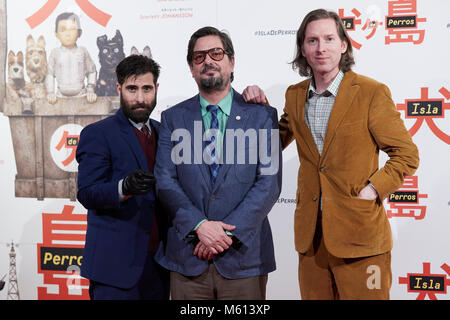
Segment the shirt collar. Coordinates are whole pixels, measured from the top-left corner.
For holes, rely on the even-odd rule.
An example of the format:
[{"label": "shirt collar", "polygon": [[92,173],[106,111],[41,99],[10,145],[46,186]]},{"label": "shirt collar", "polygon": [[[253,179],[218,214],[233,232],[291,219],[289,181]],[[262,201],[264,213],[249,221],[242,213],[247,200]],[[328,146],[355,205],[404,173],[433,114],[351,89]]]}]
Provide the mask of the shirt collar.
[{"label": "shirt collar", "polygon": [[[344,73],[340,69],[339,72],[336,76],[332,82],[328,87],[322,94],[323,95],[328,95],[330,94],[337,98],[337,96],[340,84],[341,83],[344,76]],[[314,80],[312,77],[308,90],[308,97],[311,97],[312,94],[319,94],[316,92]]]},{"label": "shirt collar", "polygon": [[[129,122],[136,128],[141,131],[144,124],[145,123],[136,123],[130,119],[128,117]],[[152,132],[150,122],[150,117],[145,124],[149,130],[150,136]]]},{"label": "shirt collar", "polygon": [[[233,90],[231,89],[227,95],[217,104],[222,112],[228,116],[230,115],[231,108],[233,99]],[[208,112],[207,107],[212,104],[210,103],[200,94],[199,95],[200,104],[201,106],[202,116],[205,116]]]},{"label": "shirt collar", "polygon": [[78,48],[76,43],[75,45],[74,43],[74,46],[70,48],[68,48],[62,45],[61,45],[60,49],[61,48],[64,50],[69,51],[76,50]]}]

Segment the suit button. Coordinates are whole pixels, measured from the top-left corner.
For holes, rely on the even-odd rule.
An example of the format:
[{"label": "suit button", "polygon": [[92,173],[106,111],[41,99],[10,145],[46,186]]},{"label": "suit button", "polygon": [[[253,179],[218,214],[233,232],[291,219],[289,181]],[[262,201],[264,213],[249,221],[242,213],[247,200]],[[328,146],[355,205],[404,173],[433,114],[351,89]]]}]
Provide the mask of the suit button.
[{"label": "suit button", "polygon": [[215,200],[216,199],[215,195],[211,195],[210,198],[210,200]]},{"label": "suit button", "polygon": [[324,172],[325,171],[325,167],[320,167],[319,170],[320,172]]},{"label": "suit button", "polygon": [[316,197],[315,195],[313,198],[313,201],[317,201],[318,199],[317,195]]}]

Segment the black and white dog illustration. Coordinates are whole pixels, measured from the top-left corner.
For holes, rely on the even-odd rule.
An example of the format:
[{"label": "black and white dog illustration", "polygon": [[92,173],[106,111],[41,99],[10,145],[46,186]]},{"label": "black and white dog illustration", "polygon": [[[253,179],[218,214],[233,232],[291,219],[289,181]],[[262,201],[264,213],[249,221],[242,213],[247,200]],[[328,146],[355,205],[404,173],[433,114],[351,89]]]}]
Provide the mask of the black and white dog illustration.
[{"label": "black and white dog illustration", "polygon": [[119,30],[116,30],[116,34],[112,39],[108,40],[106,34],[97,38],[97,45],[99,49],[99,55],[100,69],[95,91],[98,96],[116,96],[118,95],[116,87],[117,79],[115,71],[117,66],[125,57],[123,49],[123,39]]}]

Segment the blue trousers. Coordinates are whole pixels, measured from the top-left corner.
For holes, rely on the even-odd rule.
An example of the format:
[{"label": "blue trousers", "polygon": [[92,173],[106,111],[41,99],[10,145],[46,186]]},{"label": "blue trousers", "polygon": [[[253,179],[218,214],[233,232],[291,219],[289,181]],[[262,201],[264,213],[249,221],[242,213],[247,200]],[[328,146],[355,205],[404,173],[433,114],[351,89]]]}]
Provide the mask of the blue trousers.
[{"label": "blue trousers", "polygon": [[145,263],[142,275],[134,287],[127,289],[120,288],[90,280],[89,293],[91,300],[169,300],[170,288],[170,273],[165,269],[156,263],[153,258],[153,254],[149,252]]}]

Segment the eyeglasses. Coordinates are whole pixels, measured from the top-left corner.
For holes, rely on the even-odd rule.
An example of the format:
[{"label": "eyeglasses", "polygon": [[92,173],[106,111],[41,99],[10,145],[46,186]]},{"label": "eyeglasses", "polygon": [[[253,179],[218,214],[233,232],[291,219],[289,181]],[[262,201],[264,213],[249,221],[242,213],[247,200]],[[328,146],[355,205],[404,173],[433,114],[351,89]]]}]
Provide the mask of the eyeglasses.
[{"label": "eyeglasses", "polygon": [[199,64],[203,63],[206,57],[206,54],[208,54],[210,58],[214,60],[215,61],[221,61],[224,57],[225,53],[227,53],[224,49],[220,48],[212,48],[208,50],[197,51],[193,52],[193,57],[192,59],[195,64]]}]

